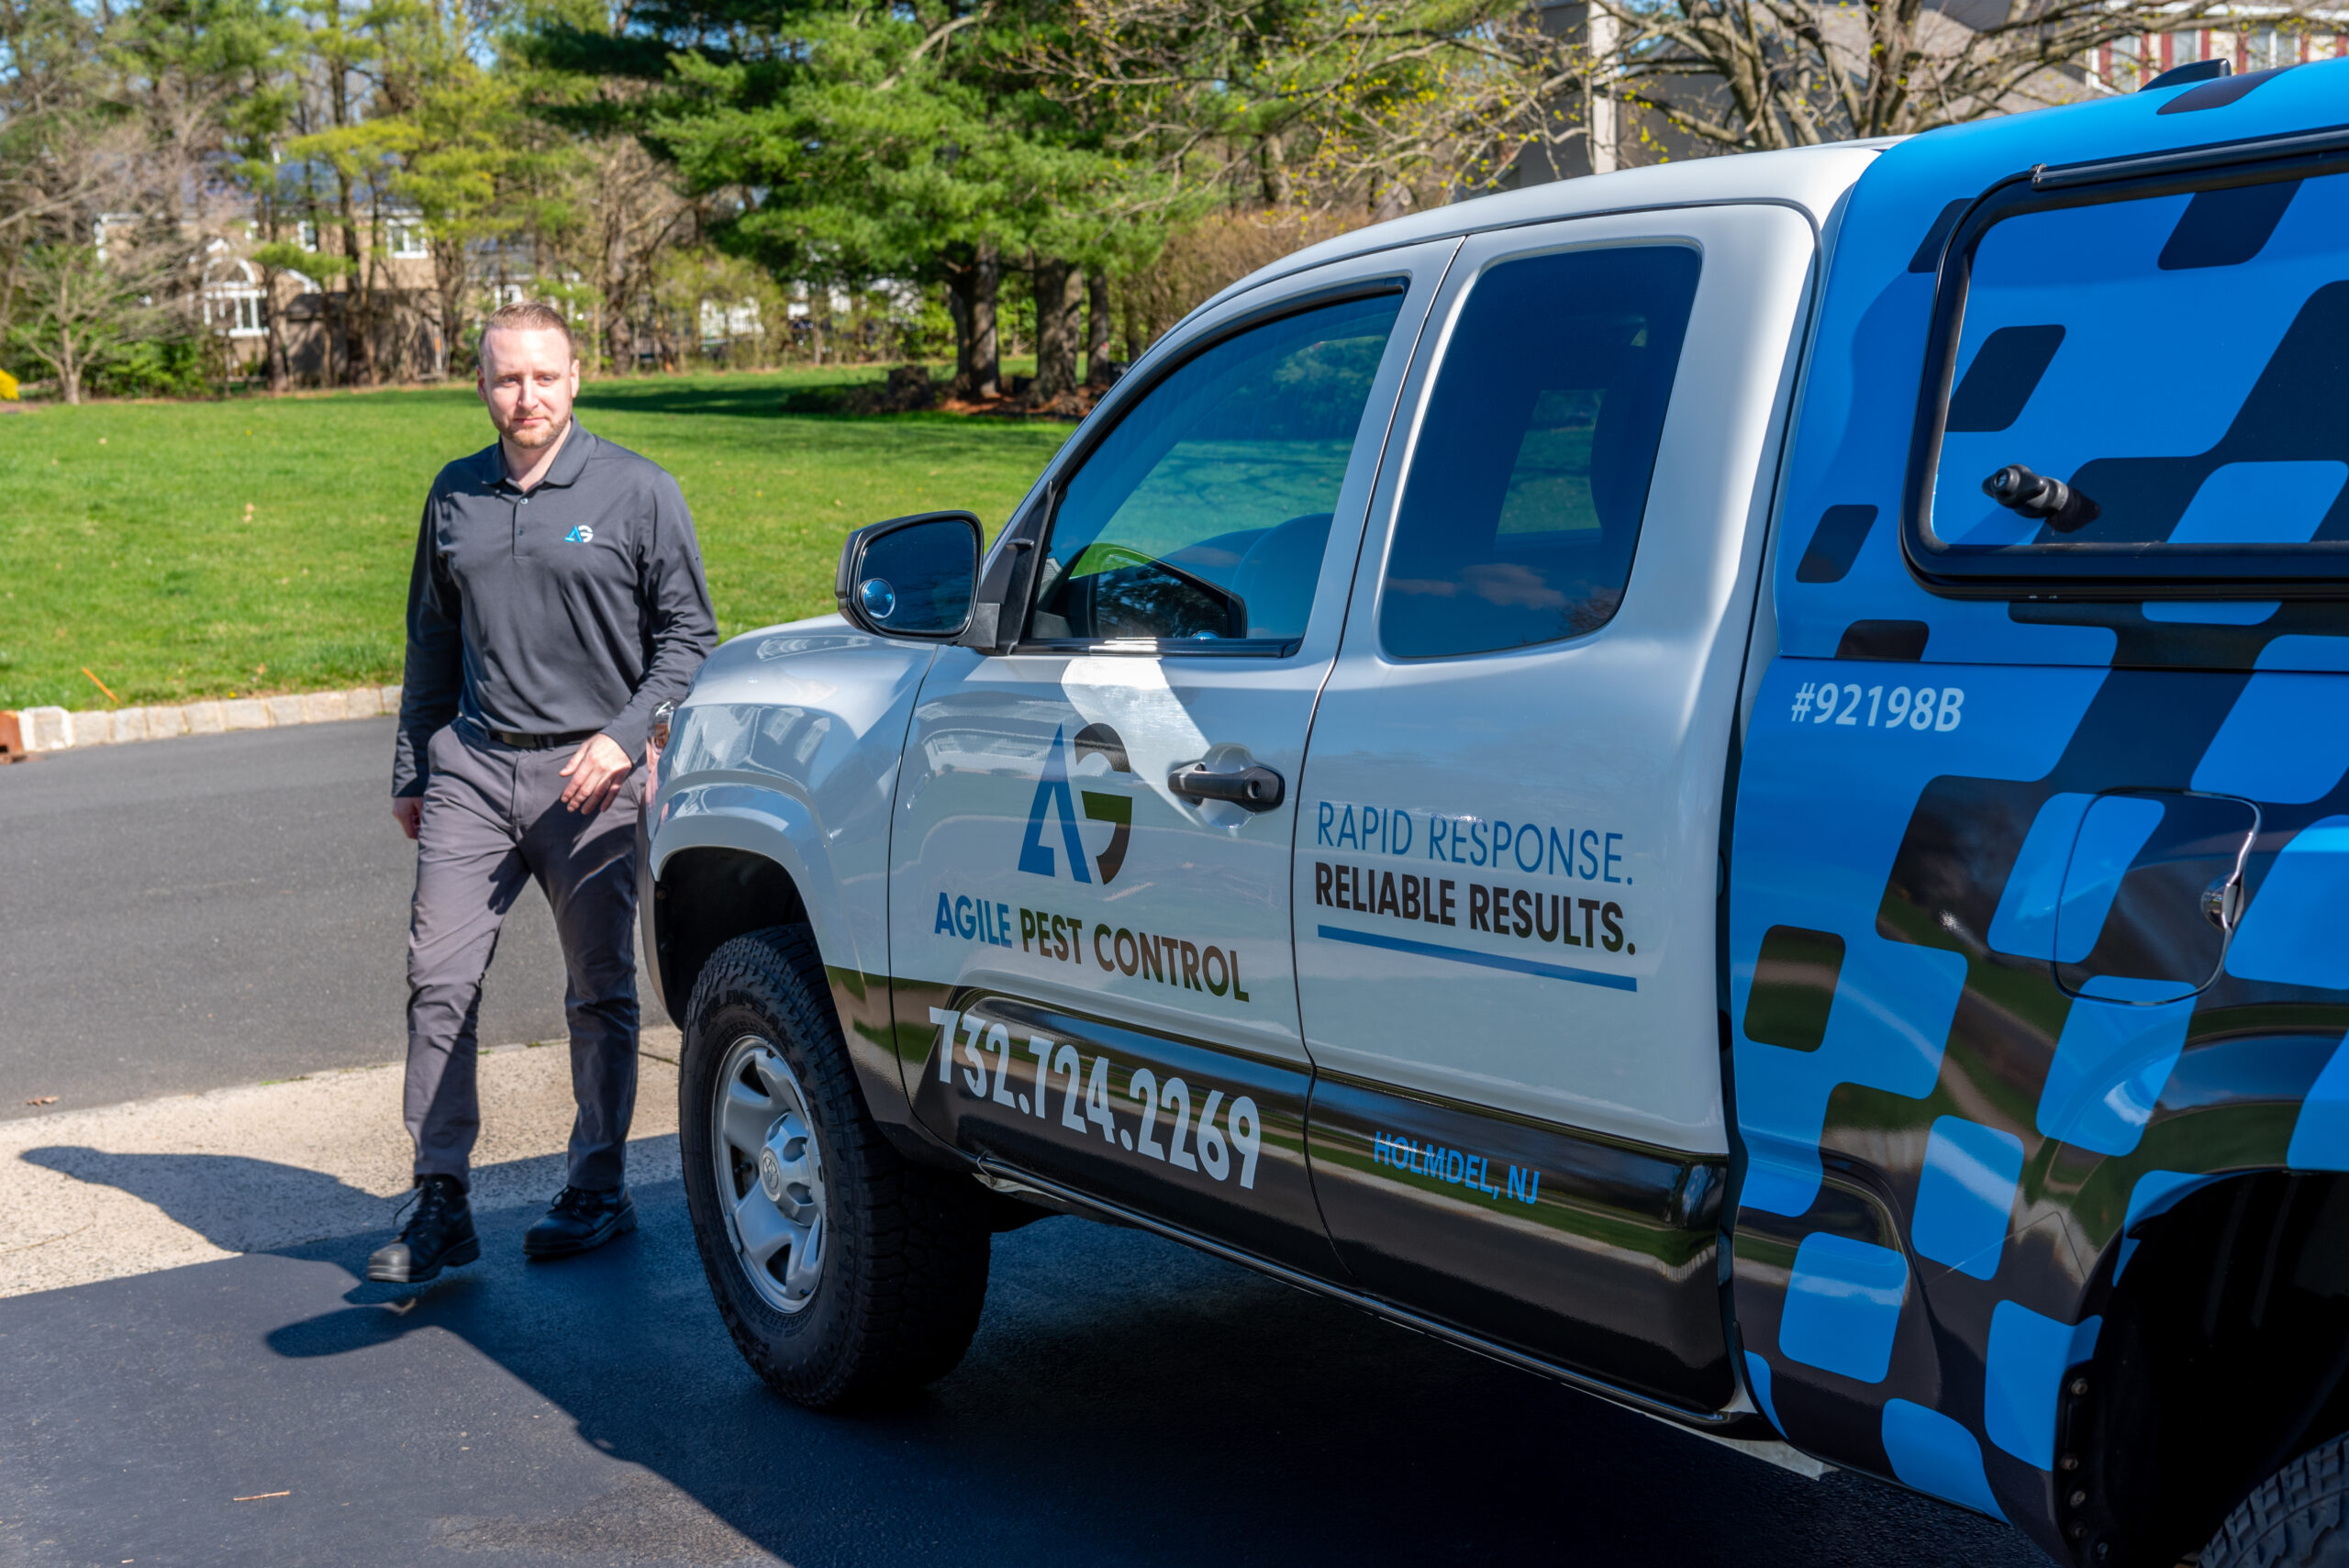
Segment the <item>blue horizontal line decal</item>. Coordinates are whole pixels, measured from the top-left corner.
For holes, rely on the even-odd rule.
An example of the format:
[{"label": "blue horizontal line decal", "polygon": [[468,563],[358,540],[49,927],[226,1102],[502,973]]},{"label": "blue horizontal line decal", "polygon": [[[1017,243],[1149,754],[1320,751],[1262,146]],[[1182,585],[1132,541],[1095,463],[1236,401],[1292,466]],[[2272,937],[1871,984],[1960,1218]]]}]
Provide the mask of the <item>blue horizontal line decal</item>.
[{"label": "blue horizontal line decal", "polygon": [[1637,991],[1636,978],[1517,958],[1322,925],[1317,929],[1321,939],[1341,941],[1625,991]]}]

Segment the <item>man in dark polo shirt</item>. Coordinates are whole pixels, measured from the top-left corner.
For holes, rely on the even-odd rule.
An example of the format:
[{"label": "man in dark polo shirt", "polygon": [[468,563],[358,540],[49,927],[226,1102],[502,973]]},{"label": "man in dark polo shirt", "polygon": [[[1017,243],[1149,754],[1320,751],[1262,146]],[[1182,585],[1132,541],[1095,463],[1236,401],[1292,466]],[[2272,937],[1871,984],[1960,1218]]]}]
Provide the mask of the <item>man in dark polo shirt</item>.
[{"label": "man in dark polo shirt", "polygon": [[580,373],[567,323],[552,307],[526,302],[495,311],[481,338],[479,390],[500,440],[441,470],[424,509],[408,600],[406,664],[392,788],[394,818],[419,848],[409,941],[406,1123],[415,1143],[416,1205],[399,1239],[373,1253],[370,1279],[417,1284],[480,1255],[468,1205],[469,1159],[479,1129],[475,1031],[481,986],[502,922],[528,879],[539,882],[553,909],[568,971],[567,1010],[576,1118],[570,1140],[567,1184],[523,1244],[538,1259],[580,1253],[635,1227],[622,1164],[636,1086],[635,840],[647,743],[658,716],[682,696],[716,636],[692,522],[675,481],[656,464],[581,429],[571,417]]}]

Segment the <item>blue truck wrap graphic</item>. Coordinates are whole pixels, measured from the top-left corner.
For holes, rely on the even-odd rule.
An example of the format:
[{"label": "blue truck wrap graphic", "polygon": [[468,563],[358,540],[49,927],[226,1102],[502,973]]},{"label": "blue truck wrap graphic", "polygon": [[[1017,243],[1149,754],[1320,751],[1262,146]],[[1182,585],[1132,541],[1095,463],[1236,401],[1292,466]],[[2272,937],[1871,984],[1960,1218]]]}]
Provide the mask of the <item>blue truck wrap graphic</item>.
[{"label": "blue truck wrap graphic", "polygon": [[[2083,1537],[2062,1447],[2142,1226],[2199,1188],[2235,1173],[2349,1169],[2349,616],[2338,600],[1955,598],[1923,587],[1902,549],[1918,394],[1947,239],[1979,195],[2031,168],[2285,133],[2340,118],[2349,64],[2327,63],[1961,129],[1895,147],[1858,182],[1837,239],[1789,457],[1773,582],[1780,646],[1755,691],[1737,797],[1728,924],[1733,1100],[1744,1161],[1733,1234],[1735,1312],[1756,1403],[1796,1445],[2010,1520],[2065,1557]],[[2186,540],[2218,483],[2236,484],[2255,525],[2210,524],[2216,539],[2290,546],[2349,537],[2340,410],[2349,385],[2349,206],[2340,176],[2237,192],[2223,233],[2198,195],[2073,207],[2035,239],[2059,259],[2025,264],[1977,250],[1931,509],[1940,537],[2011,543],[2054,537],[1985,499],[1975,482],[2004,462],[2042,462],[2117,511],[2139,489],[2139,540]],[[2096,269],[2220,288],[2257,258],[2266,270],[2176,375],[2177,346],[2098,285]],[[1896,688],[1907,722],[1885,721]]]}]

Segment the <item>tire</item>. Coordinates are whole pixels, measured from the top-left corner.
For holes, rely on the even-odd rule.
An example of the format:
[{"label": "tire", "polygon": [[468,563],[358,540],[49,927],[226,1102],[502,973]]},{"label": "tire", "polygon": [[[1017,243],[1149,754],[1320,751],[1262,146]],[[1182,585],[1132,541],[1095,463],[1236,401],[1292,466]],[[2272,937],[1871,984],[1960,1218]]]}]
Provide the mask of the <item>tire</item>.
[{"label": "tire", "polygon": [[812,1409],[835,1409],[901,1396],[941,1377],[959,1364],[974,1334],[985,1298],[990,1240],[977,1186],[968,1176],[910,1163],[885,1140],[869,1115],[849,1060],[810,927],[795,924],[741,936],[719,947],[701,972],[686,1010],[680,1078],[681,1157],[695,1237],[718,1312],[748,1364],[777,1393]]},{"label": "tire", "polygon": [[2298,1457],[2259,1483],[2233,1510],[2199,1557],[2199,1568],[2349,1568],[2349,1434],[2341,1435]]}]

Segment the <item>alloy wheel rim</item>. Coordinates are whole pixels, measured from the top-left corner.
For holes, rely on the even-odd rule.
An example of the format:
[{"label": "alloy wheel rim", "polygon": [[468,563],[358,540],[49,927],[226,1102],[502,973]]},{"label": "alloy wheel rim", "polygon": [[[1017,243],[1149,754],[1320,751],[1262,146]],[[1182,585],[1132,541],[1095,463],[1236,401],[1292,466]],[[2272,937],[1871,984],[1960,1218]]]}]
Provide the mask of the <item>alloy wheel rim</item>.
[{"label": "alloy wheel rim", "polygon": [[767,1304],[786,1314],[805,1309],[820,1284],[827,1249],[825,1187],[821,1156],[803,1088],[772,1041],[746,1035],[729,1045],[715,1086],[712,1107],[712,1156],[730,1249],[746,1279]]}]

